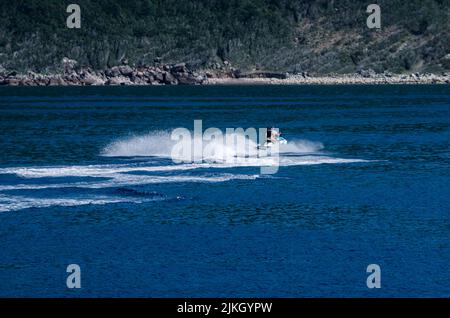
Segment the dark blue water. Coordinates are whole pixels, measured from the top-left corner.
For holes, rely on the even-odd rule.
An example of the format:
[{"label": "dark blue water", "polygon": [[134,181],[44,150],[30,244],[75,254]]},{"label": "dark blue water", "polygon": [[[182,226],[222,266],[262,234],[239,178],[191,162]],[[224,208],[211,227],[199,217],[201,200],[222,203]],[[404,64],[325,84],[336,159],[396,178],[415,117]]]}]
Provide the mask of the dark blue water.
[{"label": "dark blue water", "polygon": [[[0,88],[0,296],[135,296],[139,297],[230,296],[344,297],[353,296],[375,297],[450,296],[450,86],[338,86],[316,87],[243,86],[225,87]],[[167,157],[169,132],[176,127],[193,128],[194,119],[202,119],[204,128],[266,127],[273,125],[281,129],[291,148],[281,154],[279,172],[273,175],[261,175],[258,165],[234,164],[175,164]],[[70,291],[66,286],[66,266],[73,263],[81,266],[82,289]],[[381,267],[381,289],[368,289],[366,267],[373,262]]]}]

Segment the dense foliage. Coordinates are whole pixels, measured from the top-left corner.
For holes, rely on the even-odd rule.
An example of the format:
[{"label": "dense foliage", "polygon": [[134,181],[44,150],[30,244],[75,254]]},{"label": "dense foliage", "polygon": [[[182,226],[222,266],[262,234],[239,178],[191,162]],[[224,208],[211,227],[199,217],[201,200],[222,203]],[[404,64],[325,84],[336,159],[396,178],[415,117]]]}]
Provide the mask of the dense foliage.
[{"label": "dense foliage", "polygon": [[[57,69],[63,57],[76,59],[82,67],[103,68],[118,64],[121,59],[126,58],[132,63],[151,64],[157,56],[165,62],[187,62],[198,68],[209,68],[212,63],[221,63],[226,60],[236,67],[245,70],[257,69],[298,72],[307,71],[314,73],[352,72],[360,68],[372,68],[379,72],[386,70],[395,72],[416,71],[442,71],[450,69],[450,0],[390,0],[376,1],[382,7],[382,30],[369,30],[366,25],[366,6],[375,1],[347,0],[131,0],[127,1],[111,0],[0,0],[0,65],[7,69],[49,71]],[[66,25],[66,6],[71,3],[78,3],[82,10],[82,29],[68,29]]]}]

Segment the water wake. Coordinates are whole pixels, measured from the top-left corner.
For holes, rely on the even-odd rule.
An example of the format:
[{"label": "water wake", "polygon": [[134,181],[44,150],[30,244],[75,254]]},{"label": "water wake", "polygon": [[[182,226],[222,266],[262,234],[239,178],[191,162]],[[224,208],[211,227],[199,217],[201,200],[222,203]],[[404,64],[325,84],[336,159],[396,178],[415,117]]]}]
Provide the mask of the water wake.
[{"label": "water wake", "polygon": [[[14,176],[3,179],[8,183],[0,183],[0,212],[42,207],[59,206],[98,205],[120,203],[138,203],[165,200],[164,195],[156,198],[151,195],[151,186],[156,184],[179,183],[217,183],[235,180],[255,180],[260,177],[259,173],[243,173],[235,168],[269,166],[275,164],[281,167],[326,164],[338,164],[364,162],[366,160],[338,158],[323,153],[324,146],[320,143],[304,140],[290,140],[287,145],[281,145],[278,156],[259,157],[255,151],[258,145],[241,135],[230,136],[245,144],[244,151],[228,146],[217,140],[203,143],[202,148],[203,154],[208,153],[211,157],[204,157],[201,162],[174,163],[168,158],[173,158],[172,150],[175,144],[170,138],[170,133],[163,131],[158,131],[141,136],[134,136],[117,140],[106,146],[101,152],[102,157],[124,157],[124,163],[85,165],[18,167],[0,168],[0,176]],[[144,187],[144,192],[139,190],[137,195],[134,187]]]}]

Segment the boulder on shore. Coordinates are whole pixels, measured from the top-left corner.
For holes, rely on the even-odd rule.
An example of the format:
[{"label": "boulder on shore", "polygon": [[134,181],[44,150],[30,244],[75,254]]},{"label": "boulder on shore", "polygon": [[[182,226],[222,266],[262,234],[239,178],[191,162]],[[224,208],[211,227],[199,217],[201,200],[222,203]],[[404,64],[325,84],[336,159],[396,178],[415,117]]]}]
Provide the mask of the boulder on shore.
[{"label": "boulder on shore", "polygon": [[163,75],[163,80],[164,84],[170,85],[174,85],[178,84],[178,80],[169,72],[164,72]]},{"label": "boulder on shore", "polygon": [[112,86],[121,85],[131,85],[133,84],[128,77],[121,76],[117,76],[117,77],[110,78],[104,83],[107,85],[114,85]]},{"label": "boulder on shore", "polygon": [[134,70],[128,65],[123,65],[119,67],[119,69],[120,73],[124,76],[131,76],[133,74]]},{"label": "boulder on shore", "polygon": [[69,73],[73,71],[78,62],[76,60],[70,59],[66,57],[65,56],[62,60],[63,70],[64,68],[64,73]]}]

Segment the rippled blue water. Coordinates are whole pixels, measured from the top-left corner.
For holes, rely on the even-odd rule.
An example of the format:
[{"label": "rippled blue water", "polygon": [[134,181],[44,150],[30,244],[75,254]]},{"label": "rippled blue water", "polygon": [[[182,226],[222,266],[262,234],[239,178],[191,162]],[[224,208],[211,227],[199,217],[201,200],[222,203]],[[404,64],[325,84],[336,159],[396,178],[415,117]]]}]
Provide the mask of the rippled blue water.
[{"label": "rippled blue water", "polygon": [[[139,297],[176,296],[326,296],[330,297],[450,296],[450,132],[450,86],[235,86],[220,87],[0,88],[0,296],[135,296]],[[282,154],[280,170],[274,175],[261,175],[257,165],[176,164],[166,157],[168,132],[177,127],[193,128],[193,119],[202,119],[204,128],[279,126],[293,148]],[[82,289],[69,291],[66,286],[66,265],[80,264],[82,272]],[[381,265],[382,289],[368,289],[366,267],[373,263]]]}]

